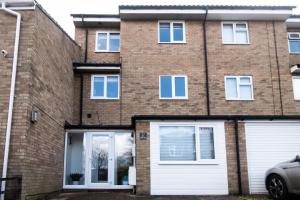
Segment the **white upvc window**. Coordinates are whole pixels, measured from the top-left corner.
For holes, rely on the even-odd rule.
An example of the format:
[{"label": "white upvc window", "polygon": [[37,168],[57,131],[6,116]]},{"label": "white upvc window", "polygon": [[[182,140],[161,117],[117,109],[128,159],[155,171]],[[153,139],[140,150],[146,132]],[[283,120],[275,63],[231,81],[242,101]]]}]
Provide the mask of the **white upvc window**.
[{"label": "white upvc window", "polygon": [[160,152],[160,161],[163,162],[189,162],[214,161],[216,158],[215,141],[216,143],[215,126],[195,125],[173,125],[159,125],[159,136],[160,146],[159,144]]},{"label": "white upvc window", "polygon": [[252,100],[254,99],[253,94],[253,88],[252,77],[250,76],[225,76],[225,86],[226,100]]},{"label": "white upvc window", "polygon": [[300,32],[289,32],[288,35],[288,39],[289,53],[296,54],[300,54]]},{"label": "white upvc window", "polygon": [[185,25],[184,21],[167,21],[163,20],[158,22],[158,42],[161,43],[185,43],[186,39],[185,32]]},{"label": "white upvc window", "polygon": [[119,75],[92,75],[91,78],[91,99],[119,99]]},{"label": "white upvc window", "polygon": [[97,30],[96,35],[95,52],[120,52],[120,32],[116,31],[98,31]]},{"label": "white upvc window", "polygon": [[249,44],[249,39],[248,24],[245,22],[223,22],[221,23],[222,27],[222,38],[223,44]]},{"label": "white upvc window", "polygon": [[159,78],[159,95],[160,99],[188,99],[188,85],[187,76],[183,75],[161,75]]},{"label": "white upvc window", "polygon": [[292,79],[293,84],[294,98],[296,100],[300,100],[300,76],[293,76]]}]

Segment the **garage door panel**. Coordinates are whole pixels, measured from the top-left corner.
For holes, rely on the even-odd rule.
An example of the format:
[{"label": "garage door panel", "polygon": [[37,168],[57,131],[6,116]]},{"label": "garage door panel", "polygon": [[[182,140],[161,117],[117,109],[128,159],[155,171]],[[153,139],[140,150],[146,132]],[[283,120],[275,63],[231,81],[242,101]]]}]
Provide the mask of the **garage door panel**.
[{"label": "garage door panel", "polygon": [[266,193],[264,181],[265,172],[270,168],[277,164],[291,159],[295,157],[295,155],[300,154],[300,123],[291,122],[259,122],[255,123],[254,122],[250,123],[246,123],[246,139],[247,151],[248,169],[249,181],[250,193],[257,194],[262,193]]}]

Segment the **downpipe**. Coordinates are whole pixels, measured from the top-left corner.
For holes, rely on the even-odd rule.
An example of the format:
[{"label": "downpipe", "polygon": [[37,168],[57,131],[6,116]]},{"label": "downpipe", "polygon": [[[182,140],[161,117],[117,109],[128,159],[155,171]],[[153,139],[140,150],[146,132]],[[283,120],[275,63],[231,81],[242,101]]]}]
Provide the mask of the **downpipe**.
[{"label": "downpipe", "polygon": [[[12,120],[13,110],[15,91],[16,78],[17,66],[18,57],[19,45],[20,36],[21,22],[21,14],[12,10],[8,9],[5,2],[2,2],[2,5],[0,9],[12,15],[17,17],[16,28],[15,36],[14,51],[12,69],[11,83],[9,101],[8,114],[6,130],[5,143],[3,166],[2,177],[5,178],[7,177],[8,161],[10,142],[11,134]],[[2,181],[1,187],[1,191],[5,191],[6,183],[5,181]],[[1,200],[4,200],[4,194],[5,193],[1,194]]]}]

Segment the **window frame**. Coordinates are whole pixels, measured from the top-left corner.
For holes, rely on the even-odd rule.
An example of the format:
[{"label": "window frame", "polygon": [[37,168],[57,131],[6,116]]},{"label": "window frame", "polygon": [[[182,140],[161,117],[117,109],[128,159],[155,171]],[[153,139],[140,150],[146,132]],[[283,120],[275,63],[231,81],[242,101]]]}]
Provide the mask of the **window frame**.
[{"label": "window frame", "polygon": [[[218,152],[219,152],[218,148],[216,144],[218,140],[217,130],[217,126],[212,124],[207,124],[187,123],[175,123],[177,124],[171,123],[160,123],[158,126],[158,130],[160,130],[160,127],[194,127],[195,129],[195,152],[196,150],[195,160],[191,161],[183,161],[177,160],[179,161],[170,160],[172,161],[161,160],[160,155],[161,142],[160,137],[160,132],[158,132],[158,138],[159,146],[158,144],[159,151],[158,149],[159,155],[159,164],[163,165],[165,164],[169,165],[176,164],[176,165],[181,164],[213,164],[211,165],[219,164],[219,157]],[[201,159],[200,132],[200,128],[211,128],[213,129],[214,149],[214,159]]]},{"label": "window frame", "polygon": [[[249,30],[248,23],[245,21],[222,21],[221,23],[222,39],[222,44],[235,45],[249,45],[250,43]],[[246,29],[247,37],[247,43],[237,43],[236,38],[236,30],[237,32],[236,25],[238,24],[245,24],[246,26],[245,31]],[[233,27],[233,42],[225,42],[224,39],[224,29],[223,31],[224,24],[231,24]]]},{"label": "window frame", "polygon": [[288,44],[289,54],[300,54],[300,50],[299,52],[291,52],[290,43],[290,41],[298,41],[300,44],[300,38],[298,39],[290,39],[289,35],[292,34],[300,34],[300,32],[288,32]]},{"label": "window frame", "polygon": [[[115,53],[119,53],[120,51],[121,46],[121,42],[120,31],[96,31],[95,49],[95,52],[98,53],[102,52]],[[119,50],[117,51],[111,51],[110,48],[110,34],[113,33],[119,33]],[[98,49],[98,38],[100,33],[105,33],[107,35],[107,39],[106,44],[107,48],[104,50],[102,50]]]},{"label": "window frame", "polygon": [[[185,21],[183,20],[159,20],[158,23],[158,43],[161,44],[182,44],[186,43],[186,36],[185,25]],[[160,23],[170,23],[170,42],[161,42],[160,39]],[[181,41],[174,41],[174,31],[173,24],[175,23],[182,23],[183,27],[183,40]]]},{"label": "window frame", "polygon": [[[253,81],[252,76],[224,76],[225,90],[225,96],[226,100],[230,100],[245,101],[250,101],[254,100],[254,98]],[[227,78],[235,78],[236,80],[237,97],[238,98],[231,98],[227,96]],[[249,86],[250,84],[251,88],[251,98],[249,99],[242,99],[240,96],[240,87],[241,85],[245,85]],[[246,84],[247,83],[240,83],[240,79],[243,78],[250,78],[250,83]]]},{"label": "window frame", "polygon": [[[91,91],[90,98],[93,99],[100,99],[115,100],[119,100],[120,98],[120,75],[102,75],[98,74],[100,75],[91,75],[91,89],[90,93]],[[119,78],[118,79],[118,96],[114,98],[110,97],[107,97],[107,77],[112,77],[110,76],[115,77]],[[104,78],[104,96],[94,96],[94,79],[99,77],[100,78]]]},{"label": "window frame", "polygon": [[[160,75],[159,78],[159,99],[164,100],[170,100],[174,99],[181,100],[187,100],[188,98],[188,79],[187,75]],[[163,77],[164,76],[171,76],[172,96],[173,97],[162,97],[161,94],[161,77]],[[185,82],[184,80],[185,86],[185,96],[175,96],[175,78],[177,78],[178,77],[184,78]]]},{"label": "window frame", "polygon": [[[293,92],[294,100],[298,101],[299,99],[300,101],[300,95],[298,96],[297,97],[295,93],[296,85],[294,81],[294,79],[299,79],[300,81],[300,76],[292,76],[292,82]],[[299,87],[298,90],[300,89]]]}]

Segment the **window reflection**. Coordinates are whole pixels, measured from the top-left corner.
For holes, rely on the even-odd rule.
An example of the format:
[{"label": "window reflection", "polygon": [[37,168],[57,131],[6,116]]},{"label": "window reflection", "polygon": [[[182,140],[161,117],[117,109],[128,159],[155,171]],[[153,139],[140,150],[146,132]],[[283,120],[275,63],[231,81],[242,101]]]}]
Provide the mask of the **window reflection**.
[{"label": "window reflection", "polygon": [[115,168],[115,185],[128,185],[128,172],[129,168],[133,163],[132,156],[132,152],[133,138],[131,137],[131,133],[116,133],[115,136],[115,163],[116,161]]}]

